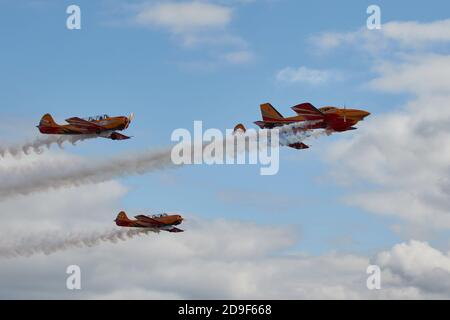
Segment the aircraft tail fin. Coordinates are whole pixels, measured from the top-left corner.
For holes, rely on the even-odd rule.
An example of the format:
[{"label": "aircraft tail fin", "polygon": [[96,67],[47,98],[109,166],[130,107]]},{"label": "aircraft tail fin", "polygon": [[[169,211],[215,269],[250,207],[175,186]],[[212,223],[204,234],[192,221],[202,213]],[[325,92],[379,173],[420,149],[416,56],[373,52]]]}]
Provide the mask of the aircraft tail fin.
[{"label": "aircraft tail fin", "polygon": [[128,221],[129,219],[125,212],[123,211],[121,211],[117,216],[115,220],[116,222],[121,221]]},{"label": "aircraft tail fin", "polygon": [[58,126],[56,122],[54,121],[53,117],[49,114],[45,114],[41,119],[39,126],[46,127],[54,127]]},{"label": "aircraft tail fin", "polygon": [[235,134],[239,132],[244,133],[246,132],[246,129],[244,125],[240,123],[236,125],[234,129],[233,134]]},{"label": "aircraft tail fin", "polygon": [[266,104],[261,104],[260,107],[263,120],[264,121],[270,121],[284,119],[284,117],[269,103],[264,103]]}]

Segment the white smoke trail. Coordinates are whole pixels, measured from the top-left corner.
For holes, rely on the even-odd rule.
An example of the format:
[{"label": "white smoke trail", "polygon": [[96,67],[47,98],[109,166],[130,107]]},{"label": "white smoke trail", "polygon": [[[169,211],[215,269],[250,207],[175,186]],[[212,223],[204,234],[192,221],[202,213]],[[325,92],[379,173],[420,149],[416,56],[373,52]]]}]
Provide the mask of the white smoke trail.
[{"label": "white smoke trail", "polygon": [[[31,166],[23,166],[3,168],[0,167],[0,199],[15,195],[26,195],[35,192],[39,192],[52,189],[98,183],[104,182],[115,178],[137,174],[141,174],[169,167],[176,167],[171,158],[172,148],[167,148],[156,151],[150,151],[99,160],[67,161],[60,162],[54,161],[50,161],[35,163]],[[283,134],[292,135],[290,143],[294,143],[301,142],[312,135],[308,130],[302,130],[310,123],[298,123],[285,126],[279,129]],[[241,149],[237,152],[250,152],[249,147],[257,148],[261,146],[256,143],[247,145],[244,149]],[[248,139],[258,139],[258,132],[247,135]],[[227,137],[223,140],[232,139],[236,137]],[[294,131],[295,129],[302,129]]]},{"label": "white smoke trail", "polygon": [[[320,121],[314,121],[310,121],[298,122],[290,124],[275,128],[279,133],[279,142],[281,146],[289,146],[290,144],[294,144],[302,142],[310,138],[317,138],[324,135],[329,135],[332,133],[328,130],[324,129],[309,129],[311,126]],[[249,140],[258,140],[259,136],[262,131],[274,131],[271,129],[262,129],[255,133],[247,135]],[[260,145],[260,147],[266,147],[268,146]],[[268,140],[270,142],[270,134]],[[246,149],[245,151],[251,151]]]},{"label": "white smoke trail", "polygon": [[310,138],[318,138],[324,135],[331,135],[331,132],[325,129],[317,129],[313,130],[309,129],[304,131],[294,130],[287,128],[287,130],[280,131],[280,145],[283,146],[289,146],[290,144],[294,144],[305,141],[306,140]]},{"label": "white smoke trail", "polygon": [[55,161],[42,161],[26,166],[21,166],[2,168],[0,166],[0,199],[19,194],[26,195],[32,193],[52,189],[98,183],[124,176],[138,174],[142,174],[169,166],[173,166],[171,159],[171,149],[164,149],[159,151],[148,151],[137,154],[127,155],[99,160],[91,160]]},{"label": "white smoke trail", "polygon": [[49,234],[25,237],[8,244],[0,246],[0,258],[29,257],[33,255],[40,254],[50,255],[56,252],[68,250],[74,248],[93,247],[107,242],[112,243],[116,243],[140,236],[147,235],[151,232],[157,233],[161,232],[157,229],[114,229],[103,232],[81,233],[65,235],[54,233]]},{"label": "white smoke trail", "polygon": [[4,157],[9,154],[15,157],[22,155],[27,155],[33,152],[37,154],[41,154],[45,149],[50,149],[51,146],[55,144],[59,146],[62,150],[64,142],[70,143],[75,146],[77,142],[82,141],[89,139],[98,138],[98,136],[92,134],[90,135],[49,135],[41,137],[37,137],[31,141],[22,143],[15,145],[4,147],[0,146],[0,156]]}]

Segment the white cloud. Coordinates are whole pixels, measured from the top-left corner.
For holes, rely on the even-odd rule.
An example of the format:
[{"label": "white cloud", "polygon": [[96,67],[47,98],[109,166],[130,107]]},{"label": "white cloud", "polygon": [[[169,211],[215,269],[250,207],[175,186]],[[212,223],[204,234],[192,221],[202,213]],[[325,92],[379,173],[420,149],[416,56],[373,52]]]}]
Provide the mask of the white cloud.
[{"label": "white cloud", "polygon": [[[147,27],[154,27],[168,30],[172,35],[175,40],[185,47],[192,48],[201,46],[208,49],[215,48],[215,51],[207,50],[203,52],[210,55],[209,59],[202,58],[198,61],[182,62],[182,66],[188,66],[189,69],[205,69],[209,70],[223,64],[245,64],[253,61],[254,55],[248,48],[248,43],[238,35],[233,34],[228,31],[228,27],[232,21],[234,9],[229,5],[221,4],[203,1],[187,1],[185,2],[166,2],[148,6],[137,7],[137,11],[133,19],[136,24]],[[217,48],[221,49],[223,53],[217,53]],[[198,64],[201,68],[196,68]]]},{"label": "white cloud", "polygon": [[450,94],[450,55],[433,55],[418,55],[404,58],[403,63],[395,62],[387,62],[382,64],[375,69],[380,76],[374,79],[371,83],[372,87],[379,90],[395,93],[411,93],[423,96],[427,95],[431,96],[435,94]]},{"label": "white cloud", "polygon": [[450,256],[443,253],[438,250],[431,247],[428,243],[412,240],[408,243],[403,243],[395,245],[390,251],[378,253],[376,260],[382,267],[388,267],[393,271],[397,273],[402,273],[407,276],[415,277],[425,273],[431,273],[437,269],[441,269],[446,272],[450,273]]},{"label": "white cloud", "polygon": [[394,286],[406,286],[415,288],[423,292],[427,292],[438,295],[443,294],[450,295],[450,254],[443,253],[433,248],[427,243],[412,240],[408,243],[403,243],[395,245],[391,250],[379,253],[374,261],[383,269],[389,285]]},{"label": "white cloud", "polygon": [[325,32],[321,34],[315,35],[309,39],[310,41],[321,49],[325,50],[329,50],[340,46],[346,44],[354,44],[359,34],[361,37],[365,30],[362,28],[360,32],[339,33],[337,32]]},{"label": "white cloud", "polygon": [[302,66],[297,68],[287,67],[279,71],[276,75],[276,80],[280,82],[291,83],[304,83],[314,85],[318,85],[327,83],[331,80],[338,79],[337,73],[333,71],[312,69]]},{"label": "white cloud", "polygon": [[136,22],[142,25],[159,26],[167,28],[175,33],[184,33],[207,28],[222,28],[228,25],[232,17],[232,10],[228,7],[220,5],[196,1],[191,2],[171,3],[163,3],[148,7],[146,7],[137,14],[136,18]]},{"label": "white cloud", "polygon": [[192,1],[188,2],[169,2],[148,6],[140,7],[134,18],[135,21],[138,25],[150,27],[159,27],[167,30],[171,33],[186,47],[205,46],[238,47],[244,47],[248,44],[238,36],[229,34],[227,28],[232,19],[233,9],[227,6],[205,2],[197,1]]},{"label": "white cloud", "polygon": [[312,37],[311,41],[323,50],[328,50],[343,46],[361,49],[374,53],[389,52],[388,48],[393,46],[403,49],[425,49],[431,45],[448,44],[450,41],[450,19],[445,20],[440,20],[427,23],[421,23],[414,21],[405,22],[397,21],[388,22],[383,24],[381,30],[368,30],[365,26],[356,31],[346,32],[326,32]]},{"label": "white cloud", "polygon": [[[437,55],[430,44],[448,41],[450,37],[442,32],[448,28],[449,20],[421,24],[405,22],[384,24],[381,34],[374,31],[362,31],[341,34],[337,39],[338,44],[345,42],[355,49],[361,45],[355,39],[365,38],[371,34],[378,35],[380,41],[376,44],[389,43],[390,56],[380,55],[373,60],[375,77],[368,82],[368,87],[378,92],[396,94],[410,94],[409,100],[401,107],[378,115],[374,113],[363,126],[348,139],[337,142],[326,157],[331,163],[339,163],[339,170],[332,170],[338,180],[346,183],[361,182],[372,187],[363,191],[359,190],[346,197],[346,202],[374,213],[393,216],[401,219],[401,224],[394,227],[397,232],[427,239],[434,230],[450,230],[450,203],[449,199],[450,185],[449,175],[450,151],[450,56],[442,53]],[[430,37],[427,41],[422,33],[430,31]],[[409,27],[416,31],[411,34]],[[323,43],[333,44],[327,40]]]},{"label": "white cloud", "polygon": [[[271,227],[236,221],[196,219],[190,216],[185,233],[176,235],[165,233],[138,238],[116,244],[105,244],[90,248],[76,249],[47,256],[35,256],[27,258],[4,260],[0,266],[0,297],[5,298],[63,298],[150,299],[154,298],[171,299],[365,299],[392,298],[450,298],[450,288],[444,286],[434,287],[435,280],[425,285],[424,280],[431,279],[438,269],[446,273],[449,256],[423,243],[404,244],[375,256],[372,262],[370,257],[348,254],[331,253],[315,256],[293,252],[292,246],[297,242],[293,231],[284,227]],[[77,295],[64,289],[65,279],[62,275],[68,263],[79,265],[82,269],[82,290]],[[366,287],[366,267],[374,262],[379,263],[382,269],[382,290],[369,291]],[[426,262],[415,263],[420,254],[428,258]]]},{"label": "white cloud", "polygon": [[[47,256],[38,254],[27,258],[2,259],[0,266],[0,297],[4,298],[131,299],[194,299],[217,298],[252,299],[312,299],[407,298],[450,297],[450,287],[444,282],[434,286],[439,279],[435,275],[447,276],[449,256],[421,242],[412,242],[395,246],[390,250],[371,257],[349,254],[331,253],[315,256],[297,252],[298,231],[288,226],[275,226],[223,219],[209,220],[182,213],[187,218],[183,226],[186,232],[179,234],[159,233],[116,243],[105,243],[87,248],[74,248]],[[120,202],[126,190],[117,181],[100,184],[52,191],[23,198],[19,197],[0,202],[0,211],[6,214],[0,228],[1,236],[12,239],[34,234],[65,233],[109,228],[116,213],[121,209]],[[366,287],[366,269],[372,260],[383,268],[382,291],[369,291]],[[65,289],[65,270],[69,264],[78,264],[82,270],[82,290],[76,293]],[[17,160],[8,159],[17,166],[33,163],[39,157],[34,155]],[[43,161],[69,156],[50,152],[41,156]]]},{"label": "white cloud", "polygon": [[[413,98],[400,110],[373,116],[352,139],[341,141],[334,145],[329,155],[330,162],[336,162],[347,169],[335,172],[339,178],[365,181],[380,187],[373,191],[359,192],[348,197],[348,202],[375,213],[394,215],[423,229],[427,228],[450,229],[450,202],[448,198],[450,187],[449,175],[450,149],[450,79],[446,74],[450,72],[450,56],[428,56],[413,58],[402,64],[390,63],[378,68],[379,75],[371,81],[371,86],[377,90],[392,92],[415,94]],[[340,172],[353,172],[351,176],[341,177]]]},{"label": "white cloud", "polygon": [[450,19],[445,20],[439,20],[428,23],[410,22],[391,22],[383,25],[382,29],[385,36],[390,39],[401,42],[404,46],[419,46],[434,43],[441,43],[450,42]]}]

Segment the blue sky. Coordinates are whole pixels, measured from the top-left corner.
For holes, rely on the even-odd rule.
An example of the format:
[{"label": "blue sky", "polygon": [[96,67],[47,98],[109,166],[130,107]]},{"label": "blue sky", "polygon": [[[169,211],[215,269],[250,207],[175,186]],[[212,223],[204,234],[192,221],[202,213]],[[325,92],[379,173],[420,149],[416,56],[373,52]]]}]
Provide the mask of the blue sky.
[{"label": "blue sky", "polygon": [[[137,117],[128,133],[134,136],[132,140],[121,143],[106,141],[89,141],[69,150],[74,153],[94,155],[99,157],[170,144],[170,133],[178,127],[192,130],[193,120],[203,120],[205,127],[232,128],[238,121],[249,125],[260,117],[258,104],[269,101],[283,114],[291,114],[290,106],[307,100],[316,105],[344,105],[369,109],[375,117],[394,101],[400,105],[400,97],[375,94],[361,85],[371,77],[370,65],[363,55],[351,51],[337,54],[321,54],[308,40],[320,32],[334,30],[345,31],[357,29],[365,24],[368,1],[347,1],[343,4],[318,1],[307,5],[294,1],[257,1],[253,3],[235,5],[233,18],[226,32],[242,38],[254,57],[248,63],[236,65],[216,62],[216,57],[230,48],[201,46],[185,47],[168,30],[133,25],[129,21],[132,16],[127,13],[110,15],[117,2],[97,1],[77,1],[82,10],[82,30],[70,31],[65,28],[65,9],[72,1],[20,2],[3,1],[0,15],[2,50],[0,86],[4,89],[0,95],[3,115],[22,117],[33,126],[43,113],[50,112],[61,122],[65,117],[108,113],[114,115],[135,112]],[[282,150],[280,173],[272,177],[259,176],[259,169],[255,166],[192,167],[124,179],[130,191],[123,201],[123,207],[129,210],[148,209],[193,213],[202,217],[226,217],[279,225],[289,225],[299,229],[302,250],[313,254],[332,250],[365,251],[388,246],[398,241],[398,237],[388,227],[391,221],[343,204],[339,199],[348,191],[325,177],[329,169],[321,157],[328,143],[316,139],[308,151]],[[339,69],[354,75],[342,81],[318,86],[307,84],[279,84],[275,78],[277,71],[288,66],[298,67],[303,65],[321,69]],[[435,3],[444,9],[410,7],[405,2],[380,2],[383,20],[407,19],[424,21],[442,18],[447,4],[443,1]],[[249,193],[252,199],[246,203],[241,199],[224,201],[219,195],[223,192]],[[350,132],[320,139],[334,141],[359,132]],[[334,239],[348,237],[353,240],[345,245],[333,245]],[[277,209],[267,201],[278,203],[283,198],[288,204]],[[200,65],[192,68],[182,66],[191,63]],[[268,193],[270,198],[261,198]]]},{"label": "blue sky", "polygon": [[[193,120],[202,120],[205,128],[229,129],[240,122],[251,128],[254,120],[260,120],[259,103],[270,102],[285,116],[293,115],[290,106],[308,101],[319,107],[329,105],[366,109],[373,114],[359,125],[357,130],[309,141],[310,149],[301,151],[285,148],[281,149],[280,172],[273,176],[260,176],[258,166],[188,166],[118,179],[128,189],[104,224],[110,224],[117,211],[124,209],[131,213],[168,211],[211,221],[222,218],[293,230],[298,239],[291,249],[317,256],[332,252],[372,255],[409,239],[408,233],[395,228],[406,220],[400,205],[387,208],[361,204],[359,196],[373,191],[396,190],[397,184],[388,184],[374,173],[364,156],[373,150],[361,146],[365,141],[377,143],[377,125],[387,115],[394,115],[407,109],[423,91],[413,86],[389,89],[369,85],[373,79],[388,79],[389,69],[380,69],[387,63],[407,63],[406,55],[444,54],[448,54],[448,38],[437,44],[409,47],[391,35],[401,49],[381,41],[377,52],[369,52],[365,46],[367,38],[360,37],[360,43],[348,39],[328,51],[319,44],[325,33],[353,35],[361,31],[367,20],[366,8],[374,1],[317,1],[305,3],[293,0],[211,1],[197,2],[219,7],[226,21],[201,27],[178,27],[154,18],[139,23],[136,17],[141,13],[166,3],[191,3],[191,1],[0,1],[0,114],[9,121],[1,131],[1,141],[13,141],[37,136],[36,125],[43,114],[50,112],[59,123],[68,117],[100,114],[125,115],[134,112],[137,118],[125,133],[134,137],[130,140],[118,142],[101,139],[80,142],[76,147],[68,146],[62,151],[53,146],[52,152],[101,159],[171,145],[170,137],[173,129],[184,128],[193,131]],[[412,5],[410,1],[377,1],[382,13],[382,23],[411,21],[419,24],[419,28],[448,18],[449,1],[432,0],[426,5]],[[278,76],[283,69],[297,70],[302,67],[320,72],[328,78],[317,84],[310,79],[284,81]],[[71,4],[80,5],[82,15],[82,30],[66,29],[66,7]],[[448,248],[448,233],[446,228],[431,236],[415,235],[440,248]],[[388,160],[373,163],[386,166],[386,177],[397,173],[388,164],[397,162],[387,154],[396,148],[384,152]],[[419,194],[419,189],[398,188],[408,194]],[[356,177],[350,184],[336,176]],[[375,41],[386,39],[372,30]],[[378,133],[386,133],[385,125]]]}]

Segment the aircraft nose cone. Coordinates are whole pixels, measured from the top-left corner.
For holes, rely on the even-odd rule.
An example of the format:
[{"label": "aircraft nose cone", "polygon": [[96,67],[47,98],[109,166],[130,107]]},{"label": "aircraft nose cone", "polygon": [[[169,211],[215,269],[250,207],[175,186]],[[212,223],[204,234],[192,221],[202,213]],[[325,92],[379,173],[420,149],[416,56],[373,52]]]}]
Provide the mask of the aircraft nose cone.
[{"label": "aircraft nose cone", "polygon": [[366,118],[367,116],[371,115],[371,113],[366,111],[361,111],[362,119]]}]

